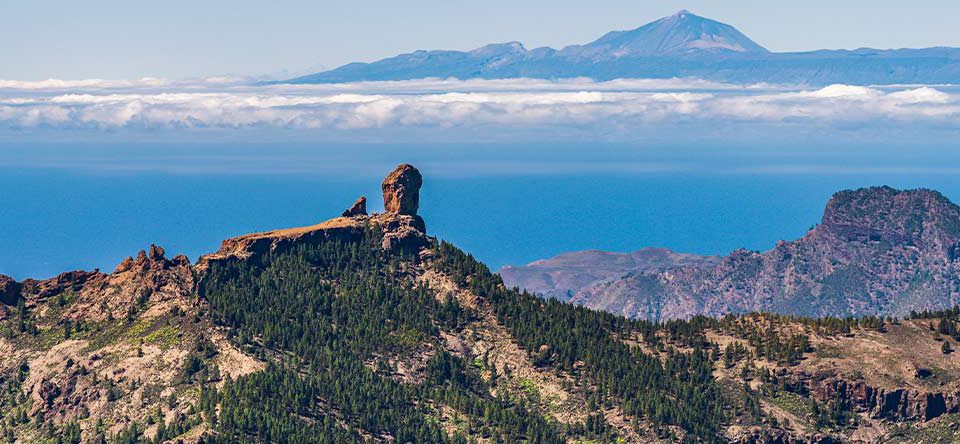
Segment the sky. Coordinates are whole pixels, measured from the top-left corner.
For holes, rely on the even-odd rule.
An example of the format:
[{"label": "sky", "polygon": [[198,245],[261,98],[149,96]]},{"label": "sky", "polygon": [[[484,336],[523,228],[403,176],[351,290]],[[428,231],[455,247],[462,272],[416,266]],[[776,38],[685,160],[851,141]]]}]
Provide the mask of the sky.
[{"label": "sky", "polygon": [[158,77],[176,79],[219,75],[283,77],[329,69],[353,61],[369,61],[419,49],[471,49],[491,42],[522,41],[528,48],[586,43],[611,30],[631,29],[683,9],[733,25],[757,42],[774,51],[794,51],[827,48],[960,46],[956,25],[960,20],[960,3],[953,0],[915,0],[908,3],[891,0],[809,0],[802,2],[758,2],[754,0],[567,1],[547,0],[428,1],[360,0],[169,0],[161,2],[106,0],[0,0],[0,79],[19,80]]}]

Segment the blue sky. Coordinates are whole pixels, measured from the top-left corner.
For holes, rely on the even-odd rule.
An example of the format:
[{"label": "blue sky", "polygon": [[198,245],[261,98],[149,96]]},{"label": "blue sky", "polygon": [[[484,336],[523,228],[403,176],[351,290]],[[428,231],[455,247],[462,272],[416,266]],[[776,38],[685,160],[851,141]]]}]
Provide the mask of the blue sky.
[{"label": "blue sky", "polygon": [[785,51],[825,48],[960,46],[956,25],[960,20],[960,3],[953,0],[916,0],[908,2],[885,0],[809,0],[802,2],[711,1],[699,0],[561,2],[554,0],[423,1],[363,0],[284,0],[267,2],[246,0],[171,0],[160,2],[105,0],[42,0],[26,1],[0,0],[0,78],[17,80],[156,77],[179,78],[219,75],[283,75],[313,72],[352,61],[367,61],[417,49],[469,49],[491,42],[520,40],[530,47],[585,43],[613,29],[630,29],[682,9],[730,23],[770,50]]}]

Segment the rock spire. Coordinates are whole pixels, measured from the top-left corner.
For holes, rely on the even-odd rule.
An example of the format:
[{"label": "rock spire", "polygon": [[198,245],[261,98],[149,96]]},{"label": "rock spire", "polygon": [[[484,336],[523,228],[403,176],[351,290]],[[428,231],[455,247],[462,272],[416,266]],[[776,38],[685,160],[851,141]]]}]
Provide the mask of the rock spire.
[{"label": "rock spire", "polygon": [[416,215],[419,207],[419,191],[422,185],[422,175],[416,168],[411,165],[405,163],[396,167],[391,173],[387,175],[382,184],[385,211],[389,214]]}]

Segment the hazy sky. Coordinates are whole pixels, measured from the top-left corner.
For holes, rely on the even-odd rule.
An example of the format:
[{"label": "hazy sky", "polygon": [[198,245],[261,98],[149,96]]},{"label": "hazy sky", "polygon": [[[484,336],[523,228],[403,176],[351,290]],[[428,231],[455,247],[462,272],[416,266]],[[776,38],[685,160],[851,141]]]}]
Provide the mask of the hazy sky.
[{"label": "hazy sky", "polygon": [[607,0],[581,1],[536,0],[436,1],[414,0],[171,0],[161,1],[101,0],[0,0],[0,79],[34,80],[50,78],[137,78],[145,76],[176,78],[217,75],[282,75],[318,71],[352,61],[367,61],[418,49],[470,49],[491,42],[520,40],[529,48],[589,42],[610,30],[630,29],[685,8],[704,16],[730,23],[771,51],[786,51],[824,48],[960,46],[960,3],[955,0],[820,0],[764,2],[753,0],[669,0],[649,1]]}]

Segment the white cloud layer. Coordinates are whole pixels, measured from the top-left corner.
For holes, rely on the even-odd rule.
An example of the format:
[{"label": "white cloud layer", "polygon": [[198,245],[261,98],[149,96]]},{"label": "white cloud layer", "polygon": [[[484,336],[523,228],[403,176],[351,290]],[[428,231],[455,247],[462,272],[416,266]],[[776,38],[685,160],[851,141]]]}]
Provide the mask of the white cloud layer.
[{"label": "white cloud layer", "polygon": [[525,79],[507,80],[425,80],[394,82],[370,82],[328,85],[276,85],[250,86],[241,79],[219,78],[176,82],[150,78],[131,81],[84,80],[76,81],[51,80],[36,82],[0,81],[0,128],[7,132],[35,128],[107,130],[115,129],[214,128],[320,129],[342,131],[415,128],[428,129],[497,128],[531,130],[555,128],[588,128],[629,133],[634,129],[681,122],[720,125],[726,123],[758,123],[766,125],[855,125],[960,127],[960,92],[953,87],[906,86],[891,88],[838,85],[806,90],[761,85],[739,86],[684,79],[595,82],[585,79],[554,81]]}]

